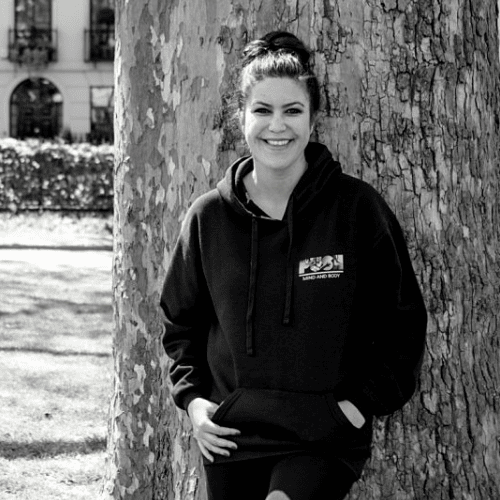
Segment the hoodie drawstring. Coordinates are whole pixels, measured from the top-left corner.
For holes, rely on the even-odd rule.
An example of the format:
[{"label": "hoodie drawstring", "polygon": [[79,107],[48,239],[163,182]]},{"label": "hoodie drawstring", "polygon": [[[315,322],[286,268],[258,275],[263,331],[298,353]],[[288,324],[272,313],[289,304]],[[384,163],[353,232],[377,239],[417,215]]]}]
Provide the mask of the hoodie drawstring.
[{"label": "hoodie drawstring", "polygon": [[[282,321],[282,325],[291,325],[294,320],[293,301],[293,289],[295,268],[294,264],[299,260],[298,251],[294,242],[297,236],[294,232],[294,218],[297,224],[297,217],[312,210],[320,210],[317,206],[317,196],[326,190],[331,191],[334,180],[338,178],[342,171],[339,163],[335,162],[327,148],[320,144],[311,142],[306,146],[305,155],[308,167],[295,187],[287,208],[286,218],[289,240],[286,259],[285,282],[285,300]],[[245,321],[246,353],[250,356],[255,356],[254,321],[255,312],[259,246],[258,229],[259,219],[262,224],[265,218],[261,213],[249,208],[244,179],[254,168],[252,156],[247,156],[238,160],[227,170],[225,178],[218,183],[217,188],[222,200],[244,220],[252,219],[250,280],[248,294],[248,301]]]},{"label": "hoodie drawstring", "polygon": [[247,355],[254,356],[253,320],[257,276],[258,254],[258,222],[256,217],[252,217],[251,246],[250,273],[250,279],[248,297],[248,301],[246,319],[246,351]]},{"label": "hoodie drawstring", "polygon": [[[247,309],[246,318],[246,351],[247,355],[252,356],[255,354],[254,341],[253,319],[255,306],[255,298],[257,277],[258,257],[258,218],[254,216],[252,218],[251,243],[250,274]],[[287,255],[285,282],[285,303],[283,317],[282,321],[283,325],[290,325],[292,318],[293,286],[294,270],[294,255],[295,253],[293,245],[293,198],[291,196],[287,213],[287,224],[289,236],[289,241]]]},{"label": "hoodie drawstring", "polygon": [[294,251],[293,246],[293,195],[289,201],[289,205],[287,215],[287,221],[289,236],[289,244],[287,253],[285,287],[286,285],[284,313],[282,321],[283,325],[289,325],[291,322],[292,306],[293,292],[294,262],[293,255]]}]

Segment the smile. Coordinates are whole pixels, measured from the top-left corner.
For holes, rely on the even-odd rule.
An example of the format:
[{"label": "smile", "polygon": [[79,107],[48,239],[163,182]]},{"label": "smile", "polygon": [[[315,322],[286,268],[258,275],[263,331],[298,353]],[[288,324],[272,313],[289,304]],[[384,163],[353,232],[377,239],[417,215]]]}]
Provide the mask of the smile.
[{"label": "smile", "polygon": [[276,140],[268,139],[263,139],[266,143],[272,146],[284,146],[288,144],[293,140],[291,139]]}]

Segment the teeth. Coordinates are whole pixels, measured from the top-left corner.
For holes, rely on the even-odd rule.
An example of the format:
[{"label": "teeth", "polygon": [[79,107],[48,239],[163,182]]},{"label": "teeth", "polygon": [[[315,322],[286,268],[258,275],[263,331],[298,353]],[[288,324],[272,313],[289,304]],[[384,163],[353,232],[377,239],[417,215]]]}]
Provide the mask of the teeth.
[{"label": "teeth", "polygon": [[291,141],[289,140],[267,140],[266,142],[271,145],[276,146],[283,146],[289,143]]}]

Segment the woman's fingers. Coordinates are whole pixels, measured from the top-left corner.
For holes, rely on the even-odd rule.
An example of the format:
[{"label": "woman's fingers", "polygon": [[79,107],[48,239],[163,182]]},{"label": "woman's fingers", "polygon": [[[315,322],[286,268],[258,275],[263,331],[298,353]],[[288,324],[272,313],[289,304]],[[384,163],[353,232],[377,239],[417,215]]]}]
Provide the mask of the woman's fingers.
[{"label": "woman's fingers", "polygon": [[230,452],[227,450],[216,445],[212,443],[206,439],[202,440],[197,440],[199,448],[204,456],[209,460],[213,462],[214,458],[210,452],[216,453],[217,454],[226,456],[230,456]]},{"label": "woman's fingers", "polygon": [[242,433],[238,429],[223,427],[211,422],[211,424],[209,427],[209,431],[214,434],[224,436],[234,435],[238,435]]},{"label": "woman's fingers", "polygon": [[234,436],[240,434],[240,430],[226,427],[222,427],[212,422],[211,417],[219,406],[214,403],[202,398],[195,398],[190,404],[188,408],[188,414],[193,426],[193,434],[197,442],[202,453],[208,460],[213,461],[213,453],[227,456],[231,455],[229,451],[237,448],[236,444],[228,439],[224,439],[224,436]]},{"label": "woman's fingers", "polygon": [[201,451],[205,457],[211,461],[213,461],[213,457],[211,453],[215,453],[221,455],[230,456],[230,450],[234,450],[237,449],[237,445],[232,441],[218,436],[223,435],[236,435],[241,433],[236,429],[234,429],[221,427],[210,421],[200,426],[195,435]]},{"label": "woman's fingers", "polygon": [[226,456],[230,457],[230,452],[226,449],[220,447],[213,444],[209,441],[204,441],[203,443],[206,449],[211,451],[212,452],[217,454]]},{"label": "woman's fingers", "polygon": [[206,434],[206,438],[205,438],[210,444],[219,448],[226,448],[237,449],[237,445],[233,442],[225,439],[220,438],[212,434]]},{"label": "woman's fingers", "polygon": [[197,440],[198,445],[202,453],[209,461],[213,462],[214,460],[213,456],[210,454],[204,445],[201,441]]}]

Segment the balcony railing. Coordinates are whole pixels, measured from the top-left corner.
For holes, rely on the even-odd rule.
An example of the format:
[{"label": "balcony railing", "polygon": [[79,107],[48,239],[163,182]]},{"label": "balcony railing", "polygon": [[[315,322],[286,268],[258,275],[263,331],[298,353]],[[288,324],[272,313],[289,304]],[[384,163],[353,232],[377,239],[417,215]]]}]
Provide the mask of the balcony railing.
[{"label": "balcony railing", "polygon": [[114,61],[115,37],[114,25],[108,28],[85,30],[85,62],[110,62]]},{"label": "balcony railing", "polygon": [[9,29],[9,50],[8,59],[17,64],[29,66],[44,66],[49,63],[57,61],[57,30],[43,29],[33,27],[29,29]]}]

